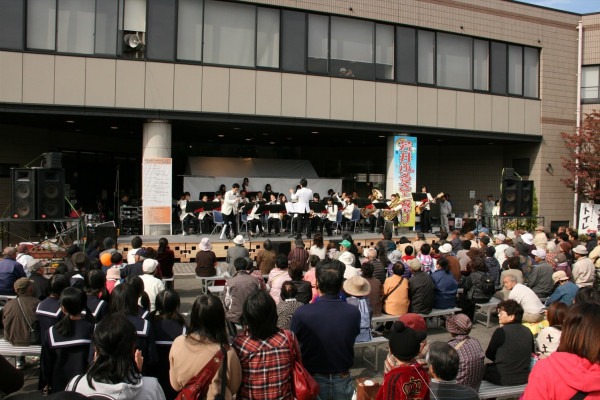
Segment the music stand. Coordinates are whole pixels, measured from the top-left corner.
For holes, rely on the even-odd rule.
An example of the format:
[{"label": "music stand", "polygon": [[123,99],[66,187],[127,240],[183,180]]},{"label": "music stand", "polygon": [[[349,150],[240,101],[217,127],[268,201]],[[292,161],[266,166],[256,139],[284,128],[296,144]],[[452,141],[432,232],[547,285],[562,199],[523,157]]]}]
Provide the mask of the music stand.
[{"label": "music stand", "polygon": [[220,202],[215,202],[211,201],[207,202],[199,201],[188,201],[186,205],[186,210],[185,208],[186,213],[193,213],[205,211],[210,211],[221,208]]}]

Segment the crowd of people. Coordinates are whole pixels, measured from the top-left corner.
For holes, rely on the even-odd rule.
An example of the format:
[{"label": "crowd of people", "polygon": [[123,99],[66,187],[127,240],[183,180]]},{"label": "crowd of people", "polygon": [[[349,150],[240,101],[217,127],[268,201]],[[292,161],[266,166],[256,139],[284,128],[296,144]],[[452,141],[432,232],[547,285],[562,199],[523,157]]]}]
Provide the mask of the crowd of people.
[{"label": "crowd of people", "polygon": [[[539,226],[534,234],[519,230],[510,236],[451,232],[444,232],[431,243],[418,231],[412,241],[405,237],[395,241],[387,231],[373,248],[358,249],[351,235],[345,232],[339,245],[324,243],[322,235],[316,233],[310,250],[298,239],[289,254],[276,254],[269,240],[252,260],[241,235],[228,250],[224,270],[217,271],[218,261],[208,237],[201,240],[196,257],[196,274],[210,277],[219,272],[229,275],[221,295],[205,294],[197,297],[187,318],[180,313],[180,295],[161,279],[173,277],[174,255],[163,237],[158,248],[144,247],[141,238],[135,237],[125,260],[111,239],[86,249],[70,248],[67,259],[48,280],[39,261],[31,257],[24,266],[17,261],[27,254],[27,247],[6,248],[0,264],[0,293],[18,296],[3,307],[4,339],[17,346],[42,343],[39,389],[50,394],[65,391],[133,399],[174,399],[179,391],[195,386],[205,388],[204,398],[293,399],[293,364],[299,359],[320,386],[319,399],[351,399],[354,389],[349,372],[354,362],[354,344],[383,334],[389,341],[384,380],[376,398],[449,398],[476,399],[482,379],[501,385],[527,384],[524,399],[569,398],[578,393],[599,394],[600,299],[596,281],[600,250],[593,232],[580,244],[577,233],[565,228],[550,236]],[[500,327],[494,331],[485,352],[477,340],[470,336],[476,303],[488,303],[493,296],[499,299],[497,310]],[[427,342],[427,323],[419,314],[458,306],[463,310],[444,321],[450,336],[448,343]],[[399,316],[397,321],[372,331],[370,319],[383,313]],[[534,337],[529,325],[547,321],[545,328]],[[17,359],[16,368],[25,368],[25,358]],[[567,374],[569,379],[552,379]]]}]

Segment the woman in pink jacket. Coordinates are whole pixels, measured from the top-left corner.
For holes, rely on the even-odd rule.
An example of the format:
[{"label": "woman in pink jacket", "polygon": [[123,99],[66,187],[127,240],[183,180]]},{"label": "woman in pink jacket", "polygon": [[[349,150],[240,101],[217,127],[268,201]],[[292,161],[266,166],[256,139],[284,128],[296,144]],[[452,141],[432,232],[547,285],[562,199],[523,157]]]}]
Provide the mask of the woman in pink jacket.
[{"label": "woman in pink jacket", "polygon": [[536,364],[529,376],[529,380],[524,395],[523,400],[535,400],[542,399],[553,400],[572,399],[577,394],[584,396],[586,400],[600,399],[600,304],[592,303],[578,303],[570,307],[564,322],[558,350]]}]

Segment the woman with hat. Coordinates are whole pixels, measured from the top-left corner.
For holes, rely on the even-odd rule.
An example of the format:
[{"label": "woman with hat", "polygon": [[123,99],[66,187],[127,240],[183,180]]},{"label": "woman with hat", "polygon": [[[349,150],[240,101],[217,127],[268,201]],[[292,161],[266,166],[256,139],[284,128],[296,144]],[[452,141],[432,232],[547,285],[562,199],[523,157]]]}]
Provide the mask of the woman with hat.
[{"label": "woman with hat", "polygon": [[358,276],[354,276],[344,281],[343,288],[344,291],[348,296],[346,300],[348,304],[356,306],[359,310],[361,315],[360,326],[360,332],[356,338],[356,342],[367,342],[372,340],[371,331],[371,325],[372,309],[368,297],[370,290],[370,285],[365,278]]},{"label": "woman with hat", "polygon": [[575,261],[572,268],[573,280],[576,285],[580,287],[593,286],[595,278],[595,267],[593,261],[587,257],[588,251],[584,245],[578,245],[573,250]]},{"label": "woman with hat", "polygon": [[204,277],[208,277],[216,275],[216,268],[215,268],[217,261],[215,253],[212,250],[212,245],[208,237],[203,237],[198,246],[199,251],[196,254],[196,267],[195,272],[197,276]]},{"label": "woman with hat", "polygon": [[551,263],[555,272],[559,271],[563,271],[569,279],[572,279],[572,273],[570,265],[567,258],[565,254],[559,252],[551,259]]},{"label": "woman with hat", "polygon": [[564,271],[560,270],[553,273],[552,278],[555,287],[554,292],[550,295],[546,301],[545,305],[548,307],[555,302],[561,302],[569,306],[572,304],[575,297],[579,288],[579,287],[570,280]]},{"label": "woman with hat", "polygon": [[464,314],[456,314],[446,319],[446,328],[451,335],[451,339],[447,342],[451,346],[458,352],[460,361],[459,366],[459,370],[456,379],[457,383],[471,387],[478,391],[484,374],[484,363],[485,355],[478,340],[469,336],[472,326],[471,318]]}]

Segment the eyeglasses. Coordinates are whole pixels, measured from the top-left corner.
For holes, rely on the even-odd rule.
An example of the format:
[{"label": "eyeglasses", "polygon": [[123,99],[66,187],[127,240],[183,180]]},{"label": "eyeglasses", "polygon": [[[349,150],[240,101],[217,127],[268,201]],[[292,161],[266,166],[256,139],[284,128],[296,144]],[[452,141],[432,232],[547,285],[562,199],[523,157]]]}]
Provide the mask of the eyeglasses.
[{"label": "eyeglasses", "polygon": [[502,313],[507,314],[505,310],[501,309],[497,309],[498,314],[500,315]]}]

